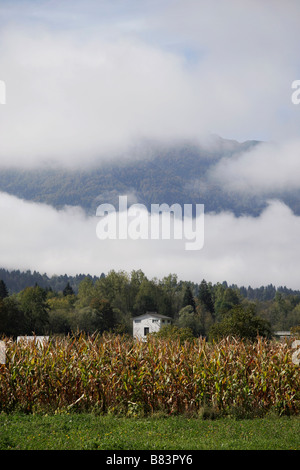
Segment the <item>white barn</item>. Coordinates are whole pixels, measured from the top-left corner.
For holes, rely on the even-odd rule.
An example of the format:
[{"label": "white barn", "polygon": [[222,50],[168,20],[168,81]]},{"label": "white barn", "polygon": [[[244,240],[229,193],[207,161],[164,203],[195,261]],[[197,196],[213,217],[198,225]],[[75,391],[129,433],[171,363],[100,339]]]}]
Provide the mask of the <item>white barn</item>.
[{"label": "white barn", "polygon": [[281,340],[284,340],[289,338],[293,336],[292,335],[290,331],[276,331],[275,333],[274,331],[274,335],[277,339]]},{"label": "white barn", "polygon": [[25,335],[27,336],[18,336],[17,339],[17,343],[21,342],[25,342],[29,343],[34,342],[39,346],[49,341],[49,336],[29,336]]},{"label": "white barn", "polygon": [[147,334],[151,333],[158,332],[162,326],[167,325],[172,323],[172,318],[167,316],[161,315],[155,312],[147,312],[139,316],[133,318],[133,337],[139,339],[146,339]]}]

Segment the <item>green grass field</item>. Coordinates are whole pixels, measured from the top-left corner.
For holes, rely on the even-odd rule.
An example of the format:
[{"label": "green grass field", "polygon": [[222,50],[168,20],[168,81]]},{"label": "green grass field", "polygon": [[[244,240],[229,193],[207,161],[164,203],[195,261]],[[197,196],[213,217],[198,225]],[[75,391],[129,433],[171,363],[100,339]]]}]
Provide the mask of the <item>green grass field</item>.
[{"label": "green grass field", "polygon": [[229,418],[220,418],[213,420],[206,420],[199,418],[189,418],[181,416],[165,417],[133,418],[106,416],[99,416],[81,413],[52,415],[43,415],[7,414],[1,413],[0,418],[0,450],[7,450],[104,450],[233,450],[300,450],[300,417],[269,417],[244,420],[240,420]]}]

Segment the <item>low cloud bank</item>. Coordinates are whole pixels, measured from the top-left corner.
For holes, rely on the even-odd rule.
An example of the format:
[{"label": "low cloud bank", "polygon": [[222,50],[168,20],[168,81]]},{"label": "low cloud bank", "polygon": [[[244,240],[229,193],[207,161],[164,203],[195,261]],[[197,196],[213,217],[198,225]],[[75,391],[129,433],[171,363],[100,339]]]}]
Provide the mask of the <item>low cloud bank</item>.
[{"label": "low cloud bank", "polygon": [[160,278],[170,273],[177,273],[179,278],[199,282],[204,278],[213,282],[221,282],[225,280],[230,283],[255,287],[272,283],[277,286],[286,285],[291,288],[299,289],[300,250],[299,246],[300,228],[300,217],[296,216],[288,207],[279,201],[270,201],[268,206],[259,217],[236,217],[231,213],[209,214],[205,215],[205,227],[204,248],[198,251],[185,251],[183,240],[101,240],[95,235],[99,217],[86,215],[83,210],[77,207],[66,207],[62,210],[56,210],[50,206],[28,202],[1,192],[0,197],[0,215],[2,229],[0,233],[0,252],[1,266],[8,269],[34,270],[51,275],[88,273],[94,275],[99,275],[112,269],[130,271],[134,269],[142,269],[147,276]]},{"label": "low cloud bank", "polygon": [[244,153],[234,158],[223,158],[210,170],[208,176],[209,180],[223,185],[229,191],[247,194],[266,194],[274,192],[278,194],[282,191],[287,192],[292,192],[300,189],[300,166],[299,162],[300,152],[300,139],[293,139],[293,140],[277,143],[262,143],[251,150]]}]

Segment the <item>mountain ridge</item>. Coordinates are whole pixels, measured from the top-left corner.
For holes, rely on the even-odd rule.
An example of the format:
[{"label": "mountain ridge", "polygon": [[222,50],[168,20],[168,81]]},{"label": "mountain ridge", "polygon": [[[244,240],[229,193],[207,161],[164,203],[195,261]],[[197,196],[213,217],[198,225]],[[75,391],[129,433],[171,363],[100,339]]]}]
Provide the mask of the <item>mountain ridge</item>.
[{"label": "mountain ridge", "polygon": [[132,150],[132,158],[128,158],[128,153],[123,155],[119,160],[106,161],[98,166],[75,168],[45,167],[28,169],[4,168],[0,169],[0,191],[10,194],[29,201],[48,204],[58,209],[68,205],[81,206],[89,215],[94,215],[98,205],[105,203],[118,204],[118,195],[128,194],[128,202],[138,202],[146,205],[148,210],[153,203],[204,204],[206,213],[211,212],[232,211],[237,217],[244,214],[258,216],[266,206],[269,198],[278,197],[291,207],[296,213],[300,215],[300,198],[298,194],[241,195],[229,191],[221,184],[211,183],[206,176],[209,169],[224,157],[234,158],[260,144],[260,141],[246,141],[241,143],[219,137],[212,137],[213,145],[201,146],[193,142],[183,142],[171,145],[162,145],[146,142],[144,148],[141,144]]}]

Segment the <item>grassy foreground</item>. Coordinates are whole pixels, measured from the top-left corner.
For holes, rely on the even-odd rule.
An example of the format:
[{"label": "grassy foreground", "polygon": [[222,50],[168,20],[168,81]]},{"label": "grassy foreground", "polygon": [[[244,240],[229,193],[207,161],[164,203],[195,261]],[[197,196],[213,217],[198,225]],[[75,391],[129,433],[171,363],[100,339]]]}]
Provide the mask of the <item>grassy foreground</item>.
[{"label": "grassy foreground", "polygon": [[98,416],[91,414],[79,413],[52,415],[38,414],[34,415],[1,413],[0,418],[0,450],[102,450],[232,450],[300,450],[300,417],[268,417],[243,420],[238,420],[226,417],[214,420],[205,420],[198,418],[188,418],[183,416],[138,418],[132,418],[107,416]]}]

